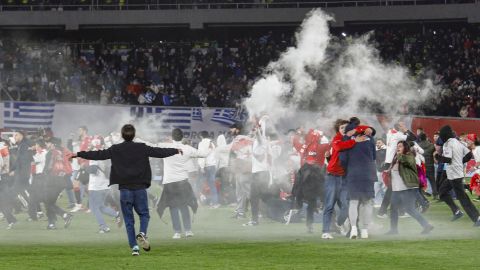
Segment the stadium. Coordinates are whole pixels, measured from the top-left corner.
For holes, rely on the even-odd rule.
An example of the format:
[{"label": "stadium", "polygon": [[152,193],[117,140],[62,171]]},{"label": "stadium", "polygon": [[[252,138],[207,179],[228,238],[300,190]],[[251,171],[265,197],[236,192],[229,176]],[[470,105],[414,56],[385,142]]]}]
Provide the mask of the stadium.
[{"label": "stadium", "polygon": [[475,256],[480,238],[480,74],[480,0],[472,0],[10,0],[0,0],[0,269],[126,269],[130,268],[217,269],[479,269]]}]

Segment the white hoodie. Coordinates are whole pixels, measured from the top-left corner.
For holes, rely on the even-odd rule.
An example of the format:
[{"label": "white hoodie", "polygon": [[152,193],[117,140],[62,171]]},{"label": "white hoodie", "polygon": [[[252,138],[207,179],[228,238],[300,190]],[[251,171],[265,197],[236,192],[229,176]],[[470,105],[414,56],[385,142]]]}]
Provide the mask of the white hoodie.
[{"label": "white hoodie", "polygon": [[188,145],[184,145],[181,141],[174,141],[171,143],[160,143],[156,145],[157,147],[168,148],[175,148],[183,150],[183,155],[178,154],[163,159],[164,161],[164,167],[163,184],[165,184],[187,180],[189,172],[187,162],[193,158],[201,158],[206,157],[209,153],[209,149],[205,150],[198,150]]},{"label": "white hoodie", "polygon": [[226,140],[224,135],[219,135],[217,138],[217,146],[215,150],[215,158],[217,161],[217,167],[218,169],[226,167],[228,167],[229,163],[229,157],[231,146],[232,145],[227,145]]},{"label": "white hoodie", "polygon": [[215,158],[215,146],[212,141],[208,138],[204,138],[199,144],[198,147],[198,151],[202,152],[203,153],[207,152],[209,154],[204,158],[200,158],[198,159],[198,163],[201,169],[206,168],[204,167],[216,166],[217,162]]}]

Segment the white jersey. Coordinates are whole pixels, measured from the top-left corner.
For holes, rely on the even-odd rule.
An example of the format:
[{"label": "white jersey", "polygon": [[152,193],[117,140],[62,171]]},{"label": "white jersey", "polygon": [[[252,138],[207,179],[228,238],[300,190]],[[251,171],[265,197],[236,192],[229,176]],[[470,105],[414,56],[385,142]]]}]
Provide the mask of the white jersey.
[{"label": "white jersey", "polygon": [[387,136],[387,141],[386,146],[387,146],[386,150],[385,163],[392,163],[394,156],[395,156],[398,142],[407,140],[407,135],[401,132],[392,129],[388,131]]},{"label": "white jersey", "polygon": [[451,158],[451,162],[446,169],[447,179],[452,180],[465,177],[464,168],[463,157],[468,154],[470,150],[456,138],[450,138],[443,146],[443,156],[447,158]]}]

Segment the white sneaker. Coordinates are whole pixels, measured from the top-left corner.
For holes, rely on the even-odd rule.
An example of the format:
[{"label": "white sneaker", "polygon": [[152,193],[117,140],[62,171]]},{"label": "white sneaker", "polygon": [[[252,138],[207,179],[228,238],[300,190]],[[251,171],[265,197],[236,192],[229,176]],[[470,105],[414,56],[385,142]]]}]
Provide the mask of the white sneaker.
[{"label": "white sneaker", "polygon": [[361,232],[361,238],[364,239],[368,239],[369,235],[368,237],[368,230],[366,229],[362,229]]},{"label": "white sneaker", "polygon": [[322,235],[322,239],[333,239],[333,236],[329,233],[323,233]]},{"label": "white sneaker", "polygon": [[193,237],[194,235],[195,234],[191,231],[186,231],[185,233],[185,237],[190,238],[188,237]]},{"label": "white sneaker", "polygon": [[138,242],[143,249],[143,250],[148,251],[151,249],[150,244],[146,235],[142,232],[140,232],[136,237],[137,242]]},{"label": "white sneaker", "polygon": [[211,209],[217,209],[222,205],[218,204],[213,204],[215,205],[211,205],[210,208]]},{"label": "white sneaker", "polygon": [[82,210],[82,205],[80,204],[75,204],[74,208],[70,211],[72,213],[77,212],[81,210]]},{"label": "white sneaker", "polygon": [[352,228],[350,234],[350,239],[357,239],[358,235],[358,230],[356,226],[352,226]]},{"label": "white sneaker", "polygon": [[383,215],[377,214],[377,217],[381,219],[387,219],[388,217],[388,215],[386,214],[381,214]]},{"label": "white sneaker", "polygon": [[173,237],[171,238],[174,239],[181,239],[181,237],[182,237],[180,233],[174,233]]}]

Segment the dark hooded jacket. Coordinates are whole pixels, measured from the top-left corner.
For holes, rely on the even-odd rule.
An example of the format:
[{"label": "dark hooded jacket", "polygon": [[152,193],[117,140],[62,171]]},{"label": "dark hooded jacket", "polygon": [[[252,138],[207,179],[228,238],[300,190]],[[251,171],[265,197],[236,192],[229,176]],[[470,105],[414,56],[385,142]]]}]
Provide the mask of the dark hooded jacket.
[{"label": "dark hooded jacket", "polygon": [[425,159],[425,165],[427,168],[430,167],[434,167],[434,163],[433,154],[435,152],[435,148],[433,144],[426,139],[426,135],[425,134],[421,134],[419,137],[419,141],[418,144],[424,151],[423,155]]}]

